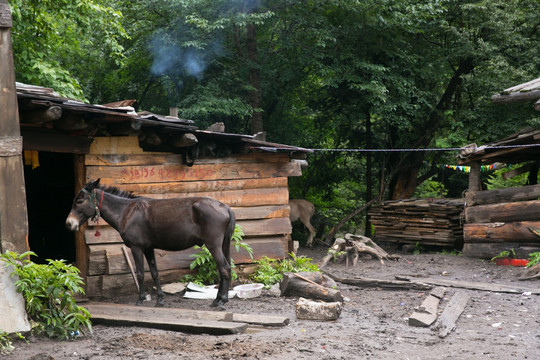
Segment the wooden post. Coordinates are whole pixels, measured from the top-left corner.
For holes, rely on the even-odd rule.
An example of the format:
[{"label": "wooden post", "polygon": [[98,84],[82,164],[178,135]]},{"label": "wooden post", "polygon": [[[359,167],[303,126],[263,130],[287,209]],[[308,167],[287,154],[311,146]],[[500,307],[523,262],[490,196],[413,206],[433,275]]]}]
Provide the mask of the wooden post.
[{"label": "wooden post", "polygon": [[468,190],[471,191],[480,191],[482,190],[481,185],[481,163],[479,162],[474,162],[470,164],[470,166],[469,183]]},{"label": "wooden post", "polygon": [[23,163],[22,158],[22,138],[20,134],[20,130],[13,58],[12,54],[11,31],[12,23],[8,0],[0,0],[0,65],[0,119],[0,250],[4,252],[9,250],[21,253],[28,249],[28,224]]}]

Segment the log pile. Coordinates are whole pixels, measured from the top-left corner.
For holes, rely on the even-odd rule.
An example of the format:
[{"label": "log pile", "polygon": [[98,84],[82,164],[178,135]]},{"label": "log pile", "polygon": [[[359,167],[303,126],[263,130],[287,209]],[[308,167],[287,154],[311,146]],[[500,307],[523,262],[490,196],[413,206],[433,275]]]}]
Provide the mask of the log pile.
[{"label": "log pile", "polygon": [[395,260],[399,259],[399,256],[389,254],[369,238],[361,235],[355,235],[347,233],[344,238],[337,238],[329,250],[327,255],[322,260],[319,268],[325,267],[331,260],[337,263],[346,262],[347,267],[350,261],[354,267],[357,265],[360,255],[365,254],[373,258],[377,258],[381,264],[385,264],[383,260]]},{"label": "log pile", "polygon": [[532,230],[540,228],[539,214],[540,210],[540,200],[538,200],[540,192],[540,184],[520,187],[476,192],[470,191],[465,194],[466,207],[464,213],[464,241],[463,254],[467,256],[490,259],[503,251],[513,249],[517,256],[521,258],[528,258],[530,253],[540,251],[540,237]]},{"label": "log pile", "polygon": [[374,240],[402,244],[413,244],[461,248],[463,241],[463,229],[459,220],[464,208],[464,199],[420,199],[418,200],[410,200],[388,201],[378,205],[374,205],[369,211],[370,220],[375,228]]}]

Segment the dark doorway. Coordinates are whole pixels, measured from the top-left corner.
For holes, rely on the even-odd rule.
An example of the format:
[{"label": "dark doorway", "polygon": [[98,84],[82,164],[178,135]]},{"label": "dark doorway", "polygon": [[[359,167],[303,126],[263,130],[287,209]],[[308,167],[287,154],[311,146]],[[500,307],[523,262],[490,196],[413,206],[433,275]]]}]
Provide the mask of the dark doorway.
[{"label": "dark doorway", "polygon": [[63,259],[70,263],[75,263],[75,239],[74,234],[68,231],[65,226],[65,220],[70,210],[74,194],[74,162],[72,154],[44,152],[39,152],[36,159],[35,152],[33,163],[24,167],[27,202],[29,233],[29,249],[37,254],[39,258],[32,260],[43,264],[48,259],[58,260]]}]

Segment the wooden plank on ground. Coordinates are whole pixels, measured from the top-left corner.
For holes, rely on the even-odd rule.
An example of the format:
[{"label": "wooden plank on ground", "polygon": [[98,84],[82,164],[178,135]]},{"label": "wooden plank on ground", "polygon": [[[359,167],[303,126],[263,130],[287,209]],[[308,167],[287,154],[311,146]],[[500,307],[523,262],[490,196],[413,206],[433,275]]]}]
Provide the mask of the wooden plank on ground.
[{"label": "wooden plank on ground", "polygon": [[[288,317],[264,314],[246,314],[218,311],[207,311],[177,308],[165,308],[106,303],[89,303],[84,306],[90,311],[93,320],[98,319],[98,323],[103,319],[108,322],[112,322],[117,317],[121,323],[131,318],[141,320],[146,324],[152,322],[159,324],[164,323],[168,324],[172,321],[184,322],[188,320],[203,322],[233,323],[242,325],[243,330],[245,324],[249,324],[262,326],[281,327],[288,325],[290,321]],[[129,323],[128,325],[142,326],[136,323]],[[187,330],[178,329],[182,332]]]},{"label": "wooden plank on ground", "polygon": [[432,288],[432,286],[427,284],[421,284],[420,281],[416,282],[405,280],[406,281],[394,280],[385,280],[361,277],[348,278],[344,278],[338,277],[328,273],[324,273],[328,276],[335,281],[345,284],[368,288],[381,288],[387,290],[408,290],[412,289],[419,290],[428,290]]},{"label": "wooden plank on ground", "polygon": [[407,276],[396,276],[396,279],[401,280],[406,280],[415,283],[436,285],[473,290],[477,290],[495,292],[504,293],[521,294],[524,292],[531,292],[531,294],[540,295],[540,288],[526,288],[522,286],[518,286],[477,282],[453,280],[448,279],[426,278],[419,278]]},{"label": "wooden plank on ground", "polygon": [[92,317],[94,324],[101,324],[115,326],[134,326],[154,328],[172,331],[178,331],[197,334],[205,333],[213,335],[221,335],[242,333],[246,330],[248,325],[243,323],[204,320],[182,319],[164,318],[166,319],[148,319],[130,316],[131,315],[101,315]]},{"label": "wooden plank on ground", "polygon": [[447,336],[451,331],[455,329],[457,321],[459,317],[463,312],[471,296],[464,291],[459,289],[450,300],[440,317],[440,328],[439,337],[443,338]]}]

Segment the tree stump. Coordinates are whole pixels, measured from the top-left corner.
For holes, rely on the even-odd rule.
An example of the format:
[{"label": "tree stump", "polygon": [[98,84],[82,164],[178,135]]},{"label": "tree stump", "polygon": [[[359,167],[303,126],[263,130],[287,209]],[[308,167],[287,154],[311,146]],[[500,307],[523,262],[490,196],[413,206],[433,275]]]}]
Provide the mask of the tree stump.
[{"label": "tree stump", "polygon": [[391,255],[376,244],[373,240],[368,237],[360,235],[346,234],[344,238],[337,238],[331,247],[327,256],[323,259],[319,268],[322,268],[328,264],[331,259],[333,259],[339,263],[346,261],[347,267],[350,260],[353,266],[357,265],[361,253],[362,254],[367,254],[374,258],[378,258],[382,265],[384,263],[383,259],[388,260],[395,260],[399,259],[399,255]]}]

